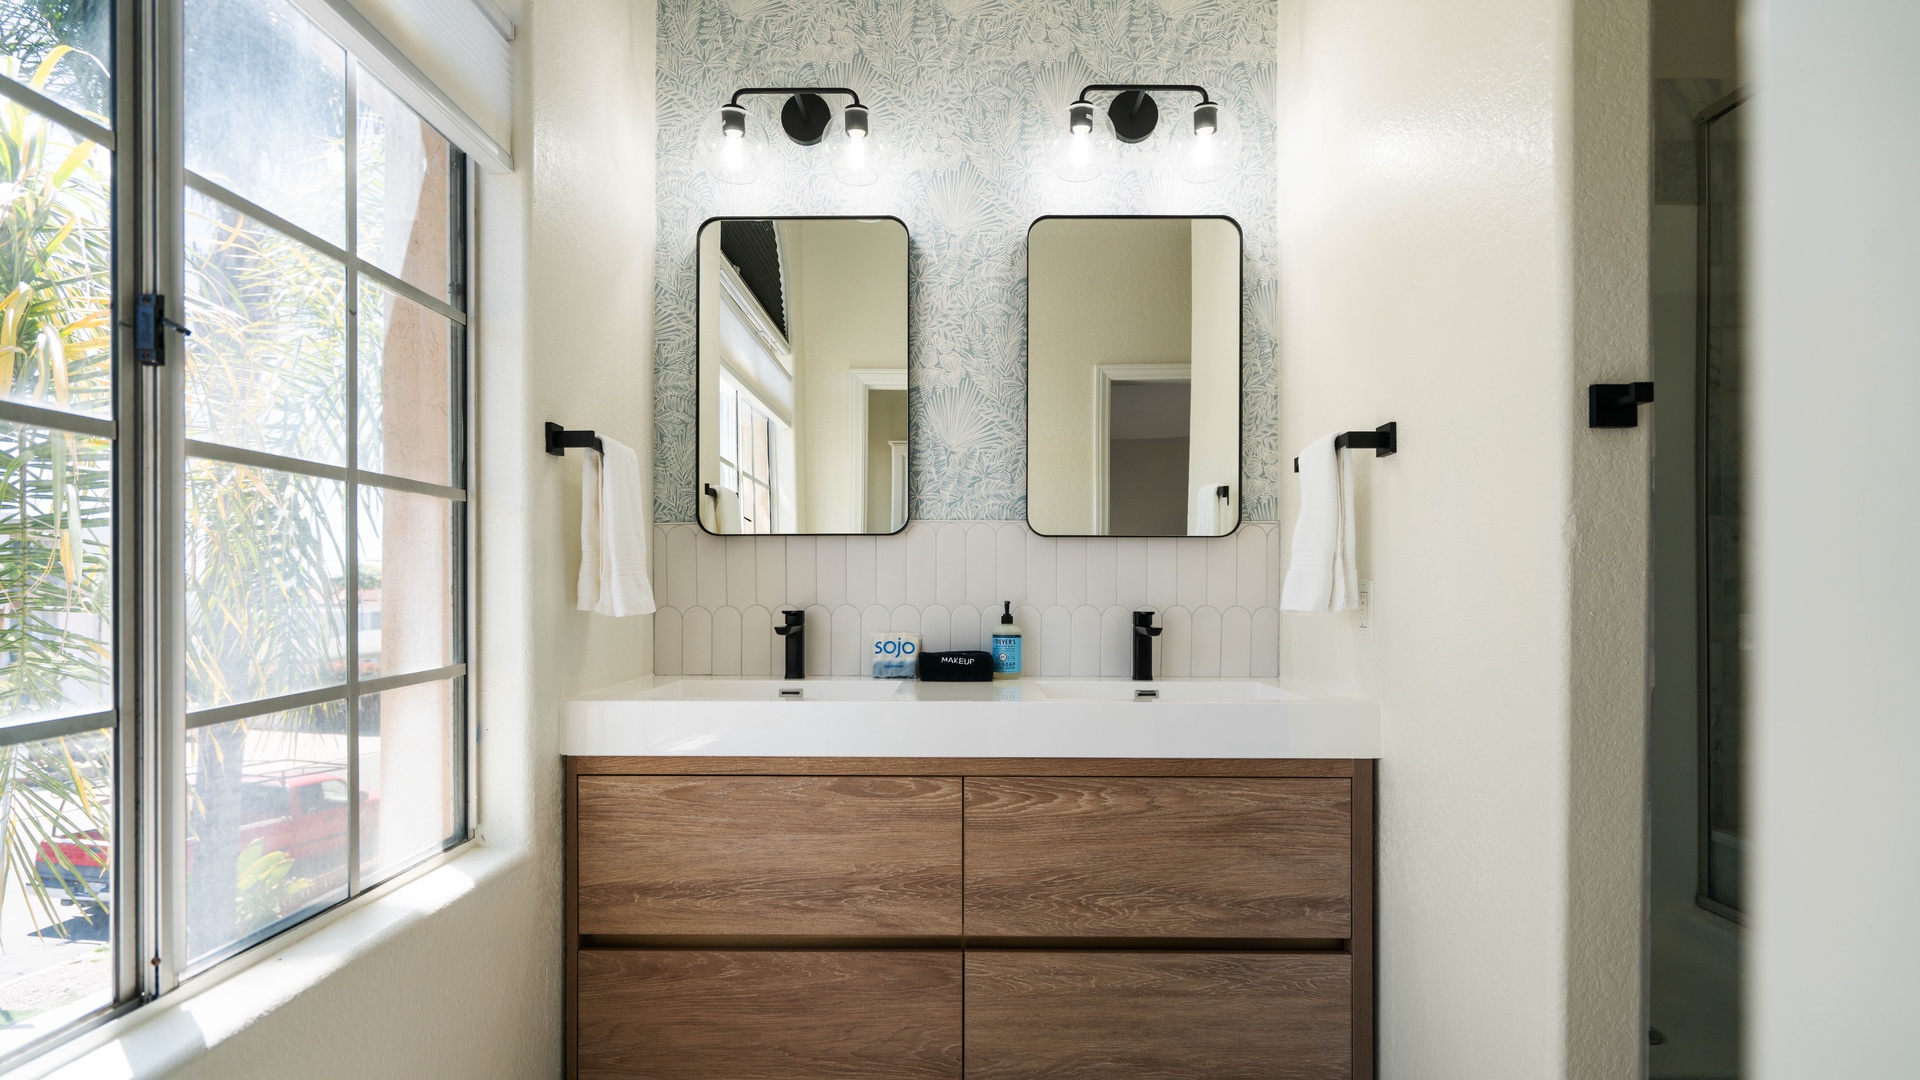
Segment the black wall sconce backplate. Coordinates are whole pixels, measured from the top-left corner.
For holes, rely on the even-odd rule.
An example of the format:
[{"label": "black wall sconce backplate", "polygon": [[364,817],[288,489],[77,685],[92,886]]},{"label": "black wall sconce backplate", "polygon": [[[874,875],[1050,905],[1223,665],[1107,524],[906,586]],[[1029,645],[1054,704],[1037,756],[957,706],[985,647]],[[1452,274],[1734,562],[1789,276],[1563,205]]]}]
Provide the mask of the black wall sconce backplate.
[{"label": "black wall sconce backplate", "polygon": [[788,98],[781,111],[781,121],[783,129],[790,139],[800,145],[815,145],[819,143],[831,118],[831,112],[824,98],[814,93],[799,93]]},{"label": "black wall sconce backplate", "polygon": [[1124,143],[1138,143],[1151,136],[1157,125],[1159,113],[1158,107],[1151,95],[1142,90],[1132,90],[1117,95],[1109,106],[1108,114],[1117,138]]}]

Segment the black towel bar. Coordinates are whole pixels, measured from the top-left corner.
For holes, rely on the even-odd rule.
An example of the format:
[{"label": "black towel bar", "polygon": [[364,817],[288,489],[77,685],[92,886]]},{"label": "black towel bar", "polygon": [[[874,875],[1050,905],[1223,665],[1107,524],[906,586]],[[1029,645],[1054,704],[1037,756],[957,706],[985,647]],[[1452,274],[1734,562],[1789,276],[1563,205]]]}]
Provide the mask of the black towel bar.
[{"label": "black towel bar", "polygon": [[[1335,436],[1334,449],[1374,449],[1377,457],[1392,456],[1397,450],[1397,422],[1390,422],[1370,431],[1348,431]],[[1299,460],[1297,456],[1293,461],[1293,471],[1299,472]]]},{"label": "black towel bar", "polygon": [[593,430],[574,430],[570,431],[555,423],[547,422],[545,426],[545,450],[549,455],[562,456],[567,448],[589,448],[605,453],[602,441]]},{"label": "black towel bar", "polygon": [[1654,402],[1654,382],[1643,381],[1625,384],[1592,384],[1589,388],[1589,428],[1632,428],[1638,426],[1639,405]]}]

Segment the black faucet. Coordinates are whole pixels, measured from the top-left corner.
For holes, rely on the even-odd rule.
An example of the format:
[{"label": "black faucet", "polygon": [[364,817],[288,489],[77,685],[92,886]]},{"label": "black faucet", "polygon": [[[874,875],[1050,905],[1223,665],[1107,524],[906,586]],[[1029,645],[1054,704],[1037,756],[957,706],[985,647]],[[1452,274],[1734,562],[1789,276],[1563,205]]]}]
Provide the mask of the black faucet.
[{"label": "black faucet", "polygon": [[804,679],[804,654],[805,610],[787,610],[782,612],[786,624],[774,628],[775,633],[785,638],[785,679]]},{"label": "black faucet", "polygon": [[1133,669],[1132,680],[1137,681],[1151,681],[1153,665],[1153,639],[1161,634],[1163,628],[1151,626],[1154,615],[1152,610],[1133,612]]}]

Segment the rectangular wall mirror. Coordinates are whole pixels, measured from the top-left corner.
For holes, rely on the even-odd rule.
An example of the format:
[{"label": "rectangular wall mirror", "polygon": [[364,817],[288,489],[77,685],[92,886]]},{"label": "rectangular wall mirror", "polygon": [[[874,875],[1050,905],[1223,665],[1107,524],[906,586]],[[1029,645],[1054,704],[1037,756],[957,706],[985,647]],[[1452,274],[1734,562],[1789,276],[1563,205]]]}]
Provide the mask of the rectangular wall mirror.
[{"label": "rectangular wall mirror", "polygon": [[896,218],[717,218],[703,224],[698,240],[698,504],[700,525],[717,534],[881,534],[899,531],[906,524],[908,488],[908,232]]},{"label": "rectangular wall mirror", "polygon": [[1038,533],[1057,536],[1217,536],[1232,533],[1239,523],[1241,366],[1241,233],[1235,221],[1224,217],[1045,217],[1033,223],[1028,236],[1028,523]]}]

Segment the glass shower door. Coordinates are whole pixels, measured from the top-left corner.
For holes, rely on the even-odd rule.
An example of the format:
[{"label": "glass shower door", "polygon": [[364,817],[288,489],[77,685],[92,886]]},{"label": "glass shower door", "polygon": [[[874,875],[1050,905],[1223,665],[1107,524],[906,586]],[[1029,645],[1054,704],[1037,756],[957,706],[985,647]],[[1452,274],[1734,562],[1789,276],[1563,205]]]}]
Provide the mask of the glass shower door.
[{"label": "glass shower door", "polygon": [[1743,97],[1712,108],[1700,117],[1700,318],[1698,324],[1698,425],[1700,693],[1702,815],[1699,902],[1710,910],[1738,919],[1744,910],[1744,871],[1748,837],[1744,793],[1746,658],[1751,647],[1745,585],[1744,428],[1744,279],[1745,145]]}]

